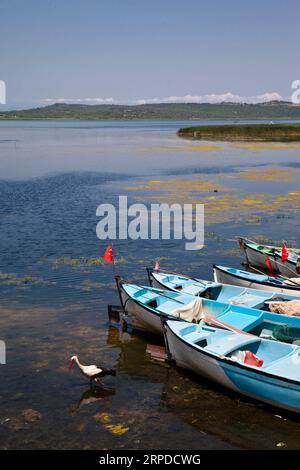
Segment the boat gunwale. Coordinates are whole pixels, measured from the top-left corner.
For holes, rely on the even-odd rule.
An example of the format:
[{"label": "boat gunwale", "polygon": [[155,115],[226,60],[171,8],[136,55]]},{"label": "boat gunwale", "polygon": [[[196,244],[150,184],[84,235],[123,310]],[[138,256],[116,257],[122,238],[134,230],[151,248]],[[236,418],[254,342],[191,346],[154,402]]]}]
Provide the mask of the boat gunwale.
[{"label": "boat gunwale", "polygon": [[[298,291],[300,290],[300,285],[299,283],[299,287],[291,285],[284,285],[286,284],[277,285],[273,283],[270,281],[265,281],[250,279],[249,282],[252,282],[257,283],[261,285],[267,285],[271,287],[295,290]],[[228,273],[228,271],[222,270],[220,265],[213,264],[213,268],[218,270],[229,275],[243,280],[247,280],[248,279],[244,277],[235,273]],[[237,269],[238,271],[242,271],[235,268],[232,269]]]},{"label": "boat gunwale", "polygon": [[[182,343],[191,347],[195,350],[199,352],[216,360],[226,364],[233,367],[237,367],[243,370],[251,371],[255,374],[263,375],[267,377],[292,384],[298,385],[300,388],[300,379],[298,381],[291,379],[286,378],[281,376],[275,375],[261,369],[254,369],[247,365],[226,359],[208,352],[196,345],[192,343],[185,340],[179,335],[169,326],[166,321],[166,326],[176,338],[178,338]],[[291,387],[286,387],[289,388]]]},{"label": "boat gunwale", "polygon": [[[237,367],[246,370],[253,371],[254,375],[256,373],[279,380],[292,384],[299,385],[300,388],[300,379],[298,381],[291,379],[286,378],[276,375],[270,373],[266,371],[259,369],[253,369],[250,367],[227,359],[223,359],[220,357],[202,349],[198,346],[190,342],[186,341],[169,327],[167,322],[172,321],[186,323],[190,324],[190,322],[187,322],[179,318],[177,319],[169,314],[163,312],[159,313],[154,310],[150,307],[146,306],[141,303],[136,299],[132,298],[124,289],[130,300],[132,300],[137,304],[141,306],[155,315],[159,317],[163,317],[167,319],[165,321],[166,325],[169,329],[183,344],[188,345],[197,351],[203,353],[203,354],[222,362],[234,367]],[[256,339],[259,340],[259,338]]]},{"label": "boat gunwale", "polygon": [[[161,287],[162,285],[163,290],[168,290],[180,293],[182,291],[180,290],[176,290],[176,288],[173,288],[161,283],[155,276],[152,276],[152,274],[156,272],[158,272],[153,270],[150,273],[150,274]],[[193,278],[189,278],[188,276],[181,275],[173,273],[165,272],[165,274],[170,274],[176,276],[181,277],[187,280],[192,280],[196,282],[196,281],[200,283],[202,281]],[[204,286],[203,291],[200,292],[203,293],[210,287],[212,286],[208,285],[206,286]],[[209,281],[212,285],[220,285],[220,283],[219,282]],[[185,295],[191,295],[192,297],[196,297],[196,295],[188,293],[185,293]],[[158,275],[160,272],[159,270]]]},{"label": "boat gunwale", "polygon": [[[121,287],[128,297],[127,301],[128,300],[131,300],[148,311],[159,317],[163,316],[169,320],[173,320],[176,321],[176,317],[170,314],[168,314],[164,312],[157,312],[154,308],[147,306],[149,305],[144,304],[131,296],[126,291],[123,287],[123,283],[121,286]],[[185,321],[180,318],[177,319],[180,321]]]}]

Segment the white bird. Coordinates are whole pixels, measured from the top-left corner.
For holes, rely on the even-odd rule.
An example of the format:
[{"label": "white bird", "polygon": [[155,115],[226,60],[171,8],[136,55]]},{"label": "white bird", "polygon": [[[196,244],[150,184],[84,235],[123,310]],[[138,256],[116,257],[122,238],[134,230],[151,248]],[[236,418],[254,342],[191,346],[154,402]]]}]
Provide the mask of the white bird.
[{"label": "white bird", "polygon": [[80,363],[79,359],[77,355],[75,355],[71,357],[70,362],[69,369],[72,369],[75,363],[76,363],[82,374],[86,377],[92,382],[92,380],[94,380],[101,383],[101,378],[107,375],[110,375],[115,376],[117,372],[113,369],[109,369],[105,368],[95,365],[90,365],[86,366]]}]

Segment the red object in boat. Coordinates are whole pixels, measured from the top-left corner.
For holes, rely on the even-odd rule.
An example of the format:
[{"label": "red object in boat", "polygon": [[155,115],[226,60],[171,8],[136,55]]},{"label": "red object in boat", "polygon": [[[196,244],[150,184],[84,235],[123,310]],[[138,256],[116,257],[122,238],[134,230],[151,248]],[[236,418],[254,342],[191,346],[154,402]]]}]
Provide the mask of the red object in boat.
[{"label": "red object in boat", "polygon": [[245,351],[244,362],[246,364],[252,365],[257,367],[261,367],[262,366],[264,362],[263,359],[258,358],[253,352],[249,351]]},{"label": "red object in boat", "polygon": [[289,253],[284,243],[282,244],[281,259],[284,262],[288,259]]},{"label": "red object in boat", "polygon": [[273,271],[271,262],[269,257],[267,255],[265,261],[267,268],[268,266],[269,274],[273,277],[274,277],[274,273]]}]

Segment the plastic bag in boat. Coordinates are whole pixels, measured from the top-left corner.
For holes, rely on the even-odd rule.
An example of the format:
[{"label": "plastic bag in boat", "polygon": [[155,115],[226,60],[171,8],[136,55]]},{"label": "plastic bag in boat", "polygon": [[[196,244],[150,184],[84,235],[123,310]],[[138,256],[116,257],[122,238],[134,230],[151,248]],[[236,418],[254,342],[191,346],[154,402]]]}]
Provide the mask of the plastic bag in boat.
[{"label": "plastic bag in boat", "polygon": [[300,316],[300,300],[291,300],[293,301],[275,302],[270,302],[269,305],[269,310],[272,312],[281,314],[285,315],[296,316]]},{"label": "plastic bag in boat", "polygon": [[235,360],[233,361],[239,362],[258,367],[262,366],[264,362],[263,359],[258,358],[253,352],[246,350],[248,351],[243,351],[239,350],[241,351],[236,351],[231,354],[230,359]]},{"label": "plastic bag in boat", "polygon": [[204,318],[205,314],[203,310],[202,299],[197,297],[192,301],[186,305],[175,309],[172,311],[172,315],[180,318],[187,321],[197,323],[202,319]]}]

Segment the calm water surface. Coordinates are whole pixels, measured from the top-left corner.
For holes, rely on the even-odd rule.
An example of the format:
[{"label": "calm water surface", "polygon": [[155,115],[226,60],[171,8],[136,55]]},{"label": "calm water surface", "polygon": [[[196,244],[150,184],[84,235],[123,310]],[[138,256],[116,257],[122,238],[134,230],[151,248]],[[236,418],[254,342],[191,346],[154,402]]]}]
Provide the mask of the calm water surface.
[{"label": "calm water surface", "polygon": [[[108,324],[106,304],[118,304],[111,266],[96,264],[107,245],[96,238],[96,207],[103,202],[117,203],[119,194],[128,195],[129,201],[149,204],[154,201],[204,202],[206,211],[205,248],[199,251],[185,251],[182,241],[124,241],[115,243],[116,270],[126,279],[147,283],[145,267],[159,257],[163,267],[204,278],[211,278],[211,263],[239,266],[242,261],[235,239],[240,234],[264,240],[279,241],[283,239],[299,246],[299,212],[300,148],[242,148],[222,143],[201,145],[176,138],[175,131],[183,122],[95,123],[10,123],[0,122],[0,308],[0,336],[7,344],[7,365],[0,367],[0,448],[195,448],[300,448],[300,423],[297,417],[230,393],[183,371],[150,360],[146,355],[146,344],[158,342],[155,338],[128,333]],[[68,358],[76,352],[84,363],[102,363],[117,370],[117,376],[105,379],[105,387],[92,390],[77,371],[68,373]],[[35,411],[28,418],[28,408]]]}]

